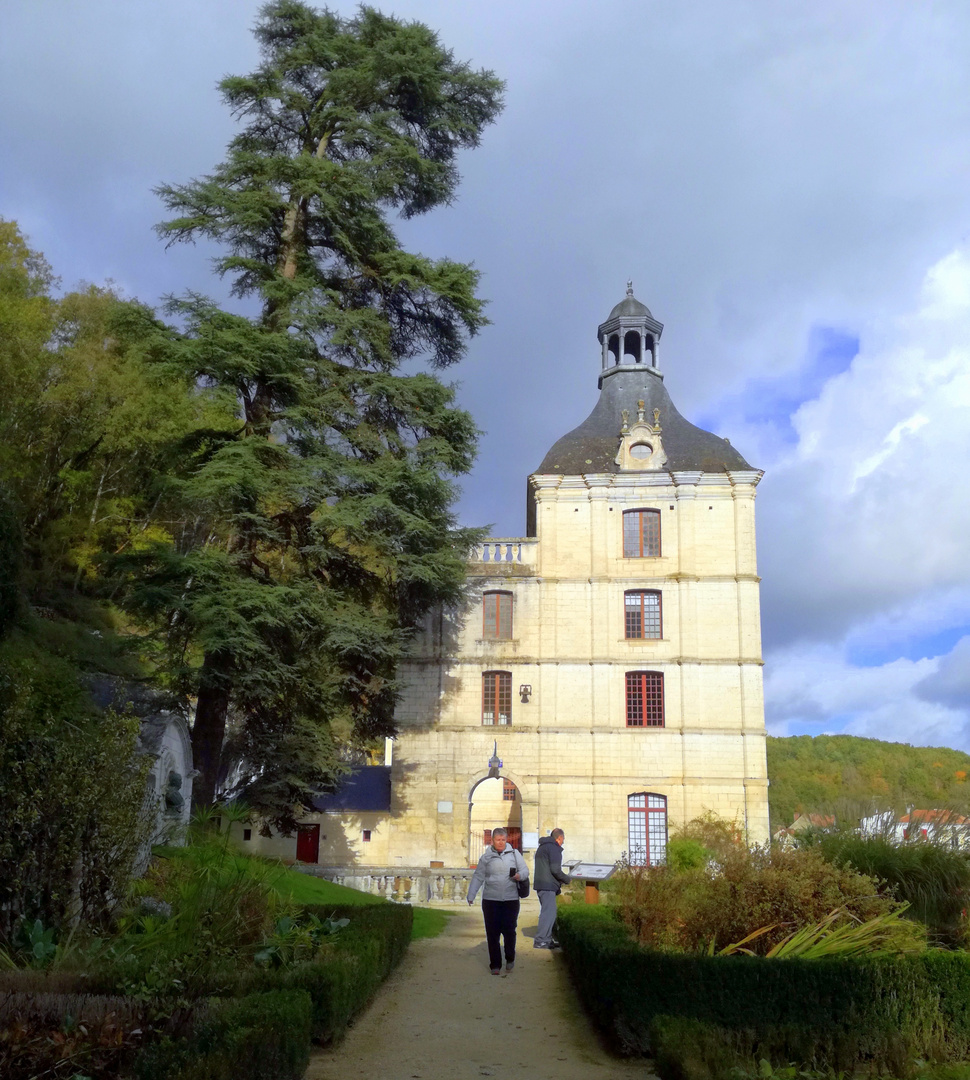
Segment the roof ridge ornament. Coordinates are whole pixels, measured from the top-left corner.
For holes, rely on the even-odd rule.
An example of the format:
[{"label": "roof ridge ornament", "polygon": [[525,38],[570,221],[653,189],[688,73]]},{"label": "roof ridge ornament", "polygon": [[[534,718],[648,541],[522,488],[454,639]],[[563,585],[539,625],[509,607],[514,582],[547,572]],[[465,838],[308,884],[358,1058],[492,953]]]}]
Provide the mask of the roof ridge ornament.
[{"label": "roof ridge ornament", "polygon": [[630,297],[634,296],[633,289],[633,283],[632,279],[628,279],[626,291],[626,295]]}]

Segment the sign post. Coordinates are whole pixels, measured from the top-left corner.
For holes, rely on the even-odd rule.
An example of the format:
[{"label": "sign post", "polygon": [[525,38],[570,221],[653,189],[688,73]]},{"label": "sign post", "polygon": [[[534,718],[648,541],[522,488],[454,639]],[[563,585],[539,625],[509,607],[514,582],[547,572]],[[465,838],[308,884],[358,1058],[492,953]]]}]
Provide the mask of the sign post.
[{"label": "sign post", "polygon": [[599,892],[600,882],[608,879],[615,872],[616,864],[600,864],[584,862],[574,864],[570,872],[571,876],[585,881],[585,903],[590,904],[598,904],[600,899]]}]

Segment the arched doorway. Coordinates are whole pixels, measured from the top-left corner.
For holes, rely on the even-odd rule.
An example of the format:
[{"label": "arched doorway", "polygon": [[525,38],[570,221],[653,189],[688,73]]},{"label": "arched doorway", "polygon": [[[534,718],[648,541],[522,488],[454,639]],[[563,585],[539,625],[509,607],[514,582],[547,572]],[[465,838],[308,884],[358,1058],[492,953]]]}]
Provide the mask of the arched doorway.
[{"label": "arched doorway", "polygon": [[491,830],[500,826],[507,829],[510,843],[518,850],[522,850],[522,801],[518,788],[511,780],[499,777],[491,777],[481,781],[471,790],[469,808],[469,866],[475,867],[484,850],[491,844]]}]

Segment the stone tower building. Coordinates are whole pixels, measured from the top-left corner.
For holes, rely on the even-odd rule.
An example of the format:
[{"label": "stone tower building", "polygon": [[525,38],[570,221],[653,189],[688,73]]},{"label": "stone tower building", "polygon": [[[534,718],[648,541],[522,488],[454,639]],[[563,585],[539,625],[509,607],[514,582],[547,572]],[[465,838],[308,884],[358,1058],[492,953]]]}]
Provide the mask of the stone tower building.
[{"label": "stone tower building", "polygon": [[760,476],[728,442],[685,421],[670,400],[658,362],[662,326],[630,288],[598,330],[600,398],[586,421],[555,443],[529,481],[527,537],[484,542],[471,566],[467,607],[432,619],[406,674],[407,691],[400,703],[386,850],[391,864],[460,866],[475,862],[497,821],[521,830],[525,848],[555,825],[566,830],[571,855],[609,863],[626,851],[635,863],[663,860],[668,828],[708,810],[740,823],[751,841],[765,841],[769,835],[754,499]]},{"label": "stone tower building", "polygon": [[[570,857],[612,863],[625,852],[635,864],[663,861],[669,828],[709,810],[740,825],[752,843],[769,837],[759,600],[755,545],[755,491],[761,477],[726,440],[689,424],[671,402],[660,370],[659,343],[663,327],[629,289],[598,330],[599,399],[586,421],[557,441],[528,480],[527,536],[486,540],[471,561],[466,605],[459,611],[439,611],[429,620],[404,673],[392,765],[359,770],[344,794],[323,799],[301,829],[296,857],[334,867],[464,867],[475,864],[495,825],[506,825],[526,852],[554,826],[565,829]],[[278,839],[270,852],[292,857],[293,840]]]}]

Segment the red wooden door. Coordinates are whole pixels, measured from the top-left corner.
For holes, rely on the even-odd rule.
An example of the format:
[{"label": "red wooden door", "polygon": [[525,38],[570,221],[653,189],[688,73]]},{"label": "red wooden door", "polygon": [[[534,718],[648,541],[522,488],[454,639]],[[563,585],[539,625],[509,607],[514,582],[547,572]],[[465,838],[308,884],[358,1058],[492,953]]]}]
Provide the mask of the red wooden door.
[{"label": "red wooden door", "polygon": [[307,863],[319,863],[320,824],[302,824],[297,826],[297,847],[296,854],[297,860]]},{"label": "red wooden door", "polygon": [[521,828],[513,826],[507,826],[507,838],[510,846],[521,852],[522,850],[522,832]]}]

